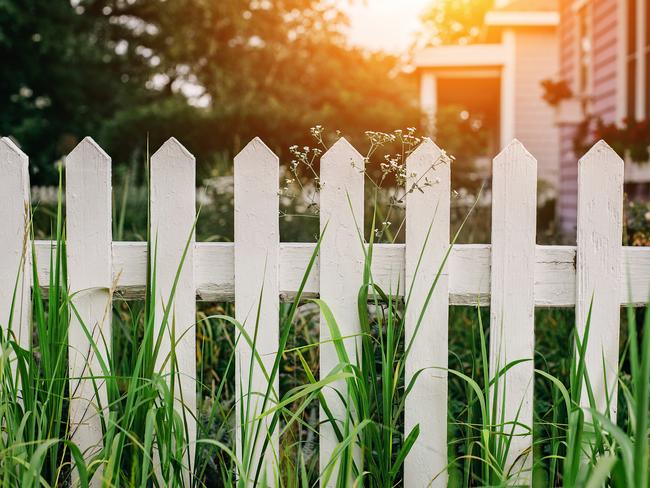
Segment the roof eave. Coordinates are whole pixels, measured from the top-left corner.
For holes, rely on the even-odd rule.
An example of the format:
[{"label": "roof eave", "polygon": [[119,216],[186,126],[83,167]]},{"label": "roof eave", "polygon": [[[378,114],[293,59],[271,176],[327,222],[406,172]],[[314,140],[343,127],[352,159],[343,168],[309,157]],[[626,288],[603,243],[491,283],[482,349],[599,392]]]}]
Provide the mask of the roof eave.
[{"label": "roof eave", "polygon": [[485,17],[485,25],[493,27],[554,27],[559,25],[560,20],[560,16],[558,12],[534,11],[529,12],[521,11],[497,11],[489,11]]},{"label": "roof eave", "polygon": [[419,69],[436,68],[476,68],[492,66],[501,66],[505,63],[506,57],[505,47],[501,44],[470,44],[466,45],[446,45],[424,49],[415,54],[414,66]]}]

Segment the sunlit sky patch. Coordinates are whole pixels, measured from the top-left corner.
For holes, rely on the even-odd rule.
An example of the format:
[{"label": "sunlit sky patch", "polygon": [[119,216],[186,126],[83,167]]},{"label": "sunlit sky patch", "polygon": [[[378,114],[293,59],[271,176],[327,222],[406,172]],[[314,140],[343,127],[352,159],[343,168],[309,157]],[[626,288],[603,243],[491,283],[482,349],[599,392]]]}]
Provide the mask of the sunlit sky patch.
[{"label": "sunlit sky patch", "polygon": [[418,29],[420,15],[433,0],[362,0],[344,8],[350,16],[349,38],[351,43],[373,49],[380,49],[395,53],[399,53],[405,50],[409,45],[413,35]]}]

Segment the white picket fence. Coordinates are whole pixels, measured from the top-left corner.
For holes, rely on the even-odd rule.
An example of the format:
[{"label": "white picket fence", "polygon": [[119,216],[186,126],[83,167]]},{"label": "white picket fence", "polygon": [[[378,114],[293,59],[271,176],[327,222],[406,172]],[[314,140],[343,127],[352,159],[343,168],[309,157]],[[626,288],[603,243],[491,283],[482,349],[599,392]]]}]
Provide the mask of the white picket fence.
[{"label": "white picket fence", "polygon": [[[536,246],[536,160],[515,140],[493,161],[492,245],[455,245],[431,299],[406,369],[407,381],[419,368],[448,366],[448,305],[490,304],[492,329],[490,349],[492,369],[518,358],[533,358],[535,307],[575,307],[578,330],[583,330],[592,297],[593,307],[587,364],[597,400],[605,408],[605,377],[610,388],[616,384],[620,305],[645,303],[650,289],[650,249],[622,247],[623,162],[603,141],[596,144],[579,162],[577,246]],[[315,245],[311,243],[280,243],[278,215],[279,161],[257,137],[234,159],[235,243],[191,242],[173,304],[177,330],[185,330],[195,322],[195,300],[236,301],[236,317],[251,332],[262,285],[263,291],[259,339],[261,357],[271,365],[278,345],[278,302],[294,297]],[[147,248],[144,242],[111,242],[111,159],[91,138],[85,138],[66,159],[67,239],[69,284],[82,319],[109,338],[111,318],[107,300],[112,286],[125,297],[143,297],[146,274]],[[363,157],[343,138],[322,156],[321,228],[329,222],[317,264],[305,286],[307,295],[318,295],[330,305],[345,337],[358,334],[357,293],[362,281],[364,255],[356,228],[363,228],[364,196]],[[407,315],[406,333],[411,337],[430,284],[450,244],[450,170],[448,165],[436,165],[435,186],[408,194],[406,202],[406,244],[376,245],[372,267],[375,281],[386,290],[415,280]],[[151,233],[157,237],[157,296],[168,297],[195,217],[195,158],[173,137],[151,157]],[[407,400],[405,418],[406,430],[419,423],[421,434],[405,464],[405,487],[421,487],[446,485],[447,445],[447,378],[442,369],[426,369]],[[28,203],[28,158],[6,137],[0,144],[0,324],[7,323],[15,278],[25,246],[25,210]],[[90,454],[100,442],[101,434],[91,386],[82,380],[70,405],[75,441]],[[505,417],[513,420],[521,405],[518,422],[533,425],[533,365],[531,360],[518,365],[507,373]],[[193,327],[177,347],[183,398],[195,409],[195,336]],[[81,359],[90,351],[88,341],[78,324],[70,325],[70,375],[77,378],[89,372]],[[433,142],[427,140],[408,157],[407,173],[420,175],[439,160],[441,152]],[[28,345],[30,278],[27,272],[18,292],[25,300],[18,316],[20,340]],[[531,466],[532,435],[516,436],[510,462],[527,452],[518,462]],[[40,283],[48,283],[50,242],[35,242]],[[327,462],[336,442],[331,428],[322,424],[320,440],[321,467]],[[326,375],[338,362],[332,345],[320,347],[321,375]],[[236,376],[247,378],[250,351],[242,340],[239,345]],[[264,392],[267,385],[260,371],[253,371],[252,391],[237,394]],[[345,408],[334,394],[326,392],[335,415],[342,415]],[[270,451],[278,452],[278,432],[274,432]],[[616,387],[610,391],[615,415]],[[327,328],[321,328],[321,340],[328,340]],[[160,297],[157,310],[168,305]],[[99,369],[91,358],[90,371]],[[422,264],[415,274],[423,247]]]}]

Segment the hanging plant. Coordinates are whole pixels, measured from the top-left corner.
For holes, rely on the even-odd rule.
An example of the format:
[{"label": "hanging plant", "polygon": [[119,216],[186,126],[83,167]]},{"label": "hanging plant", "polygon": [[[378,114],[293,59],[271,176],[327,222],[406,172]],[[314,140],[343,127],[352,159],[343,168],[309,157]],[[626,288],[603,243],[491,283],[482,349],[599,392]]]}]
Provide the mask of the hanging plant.
[{"label": "hanging plant", "polygon": [[563,100],[573,98],[573,93],[569,85],[566,80],[562,80],[556,81],[552,79],[546,79],[541,81],[541,85],[543,89],[543,93],[542,97],[550,106],[555,107],[559,105]]},{"label": "hanging plant", "polygon": [[574,150],[576,154],[582,154],[597,141],[602,139],[606,142],[623,158],[628,157],[633,162],[639,164],[646,164],[650,159],[650,122],[646,120],[637,121],[628,119],[624,119],[621,127],[615,123],[604,123],[601,118],[587,117],[582,123],[577,126],[574,138]]}]

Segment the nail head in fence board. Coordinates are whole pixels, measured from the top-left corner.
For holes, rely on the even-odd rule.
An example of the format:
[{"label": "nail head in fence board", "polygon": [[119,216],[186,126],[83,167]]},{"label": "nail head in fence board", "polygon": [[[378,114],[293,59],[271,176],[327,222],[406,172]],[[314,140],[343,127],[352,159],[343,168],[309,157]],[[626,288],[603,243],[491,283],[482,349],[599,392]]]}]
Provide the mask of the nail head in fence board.
[{"label": "nail head in fence board", "polygon": [[[73,439],[89,459],[101,449],[102,443],[101,417],[107,409],[107,396],[105,382],[97,381],[98,399],[95,393],[95,386],[89,377],[103,375],[99,360],[85,331],[90,333],[104,362],[108,363],[111,340],[112,233],[111,224],[111,158],[89,137],[85,137],[65,159],[66,181],[66,244],[68,279],[73,304],[77,310],[80,320],[72,313],[69,331],[70,418]],[[98,487],[101,483],[101,471],[93,477],[93,484]]]},{"label": "nail head in fence board", "polygon": [[[279,159],[259,138],[255,138],[234,158],[234,245],[235,315],[251,338],[257,337],[256,348],[260,355],[267,374],[271,373],[279,342]],[[278,401],[279,387],[278,377],[274,379],[271,402],[262,406],[262,401],[269,385],[258,362],[251,365],[252,349],[242,337],[237,343],[236,368],[235,380],[237,405],[236,409],[237,425],[236,430],[238,459],[244,459],[240,427],[242,422],[239,402],[250,403],[249,419],[254,419],[265,410],[274,407]],[[279,468],[273,460],[279,458],[279,435],[277,429],[270,433],[267,427],[270,417],[266,417],[261,428],[255,451],[249,458],[251,472],[239,476],[250,476],[251,483],[260,460],[262,444],[269,434],[271,439],[263,460],[267,475],[267,482],[274,484],[275,474]],[[250,391],[241,391],[242,387],[247,388],[251,377]],[[256,325],[258,309],[260,319]]]},{"label": "nail head in fence board", "polygon": [[[606,412],[606,396],[603,367],[605,362],[607,385],[611,399],[610,412],[616,419],[618,353],[620,318],[620,296],[623,291],[621,285],[627,283],[621,266],[623,187],[624,162],[603,140],[594,145],[588,153],[579,160],[578,169],[577,257],[576,264],[576,327],[582,339],[592,299],[593,305],[586,354],[586,367],[599,411]],[[585,388],[580,398],[583,405],[589,405]]]},{"label": "nail head in fence board", "polygon": [[[161,327],[165,308],[172,307],[156,365],[159,371],[165,359],[171,352],[171,330],[175,321],[176,339],[176,354],[178,369],[176,381],[182,392],[182,401],[185,407],[189,433],[190,462],[193,462],[196,433],[196,423],[193,417],[196,412],[196,390],[195,386],[196,370],[195,322],[194,245],[195,238],[193,228],[196,215],[195,206],[195,158],[174,138],[169,138],[151,158],[150,192],[152,250],[156,259],[156,328]],[[170,299],[175,278],[179,272],[178,281],[174,296]],[[192,239],[184,262],[183,254],[187,241]],[[165,365],[165,372],[170,372],[170,358]],[[177,408],[181,414],[181,399],[179,395]],[[186,481],[189,481],[189,473],[185,473]]]},{"label": "nail head in fence board", "polygon": [[[408,435],[416,425],[420,425],[420,434],[405,461],[404,474],[404,486],[409,487],[422,487],[426,486],[443,487],[447,485],[447,376],[446,371],[448,359],[448,263],[441,272],[428,304],[427,297],[430,288],[435,281],[449,246],[450,222],[450,166],[443,158],[442,152],[428,137],[407,159],[407,192],[406,211],[405,281],[401,283],[408,301],[406,313],[406,345],[414,341],[405,366],[405,384],[408,385],[411,379],[419,370],[423,370],[406,400],[404,434]],[[426,310],[418,328],[417,324],[422,310]],[[414,185],[420,185],[423,190],[413,189]],[[431,182],[431,186],[424,186],[427,181]]]},{"label": "nail head in fence board", "polygon": [[[505,433],[513,430],[512,422],[516,421],[532,429],[533,415],[533,395],[534,367],[532,361],[534,353],[534,276],[535,266],[537,161],[518,140],[514,140],[493,160],[492,204],[490,346],[490,377],[494,377],[498,371],[511,362],[520,359],[530,359],[511,368],[498,383],[497,419],[501,418],[502,407],[506,424],[502,428]],[[519,473],[513,481],[515,485],[530,485],[532,461],[532,437],[522,428],[514,428],[521,435],[513,437],[507,459],[508,466],[512,467],[512,473]],[[505,387],[505,406],[500,404]]]},{"label": "nail head in fence board", "polygon": [[[360,334],[357,298],[363,279],[364,255],[359,235],[363,236],[364,222],[364,159],[348,141],[341,137],[322,157],[320,171],[322,186],[320,194],[320,223],[321,233],[327,227],[320,247],[320,296],[330,307],[339,327],[342,338]],[[330,341],[331,333],[321,313],[320,322],[320,377],[325,378],[339,362],[334,346]],[[321,408],[320,415],[320,466],[321,472],[325,469],[338,442],[334,431]],[[343,421],[347,410],[334,390],[338,389],[346,399],[345,384],[341,381],[325,388],[323,393],[335,419]],[[354,361],[357,341],[354,337],[343,340],[350,359]],[[331,479],[336,480],[336,470]]]},{"label": "nail head in fence board", "polygon": [[[0,235],[0,327],[6,330],[11,326],[17,340],[22,347],[27,348],[30,343],[31,282],[32,278],[28,229],[29,215],[29,186],[28,157],[6,136],[0,139],[0,193],[2,200],[0,207],[0,224],[2,228]],[[11,309],[16,285],[16,298],[10,325]]]}]

